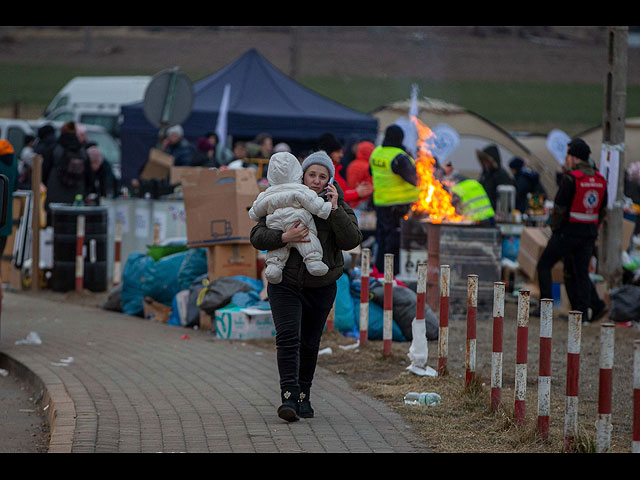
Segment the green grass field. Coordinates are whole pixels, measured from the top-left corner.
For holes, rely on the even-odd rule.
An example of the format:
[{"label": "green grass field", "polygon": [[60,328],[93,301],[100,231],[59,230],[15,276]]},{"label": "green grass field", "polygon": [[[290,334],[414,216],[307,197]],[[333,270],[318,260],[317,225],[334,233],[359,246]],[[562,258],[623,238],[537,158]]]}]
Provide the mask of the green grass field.
[{"label": "green grass field", "polygon": [[[419,87],[420,95],[439,99],[462,106],[511,131],[532,131],[545,133],[554,128],[561,128],[571,135],[601,123],[604,103],[604,86],[597,84],[577,84],[514,82],[437,82],[418,78],[312,77],[308,76],[299,79],[301,84],[337,102],[362,112],[369,113],[390,102],[407,99],[415,82]],[[65,83],[75,76],[86,75],[152,75],[157,72],[133,70],[82,69],[59,66],[31,66],[16,64],[3,64],[0,79],[0,105],[5,113],[10,111],[14,102],[20,102],[22,112],[41,112]],[[640,116],[640,85],[628,85],[626,117]],[[204,72],[185,72],[194,82],[209,74]]]}]

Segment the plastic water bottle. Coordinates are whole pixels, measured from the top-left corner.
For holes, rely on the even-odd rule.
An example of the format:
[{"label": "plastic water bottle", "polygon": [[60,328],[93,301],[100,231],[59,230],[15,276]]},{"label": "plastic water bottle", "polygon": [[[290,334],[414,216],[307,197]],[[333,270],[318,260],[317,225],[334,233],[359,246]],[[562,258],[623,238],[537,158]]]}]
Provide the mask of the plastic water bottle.
[{"label": "plastic water bottle", "polygon": [[431,392],[424,392],[420,393],[416,392],[410,392],[405,395],[404,399],[404,403],[410,405],[420,405],[433,406],[440,405],[441,398],[439,394]]}]

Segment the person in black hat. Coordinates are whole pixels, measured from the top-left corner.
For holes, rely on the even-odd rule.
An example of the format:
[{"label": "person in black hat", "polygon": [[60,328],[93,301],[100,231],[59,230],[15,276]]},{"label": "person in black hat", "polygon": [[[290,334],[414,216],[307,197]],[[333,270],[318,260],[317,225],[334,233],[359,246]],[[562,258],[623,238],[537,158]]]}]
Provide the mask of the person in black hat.
[{"label": "person in black hat", "polygon": [[583,312],[583,320],[591,322],[601,318],[606,311],[604,301],[589,314],[592,286],[589,276],[589,265],[594,249],[599,227],[606,213],[607,197],[607,181],[591,164],[589,160],[591,151],[588,145],[580,137],[569,142],[565,162],[567,172],[563,177],[554,201],[554,206],[550,220],[552,235],[537,264],[540,292],[540,298],[552,298],[552,288],[551,269],[560,259],[568,265],[566,270],[572,274],[565,277],[565,287],[573,309]]},{"label": "person in black hat", "polygon": [[45,124],[38,129],[37,133],[37,137],[34,143],[33,150],[34,148],[35,153],[44,156],[55,146],[57,138],[55,130],[51,124]]},{"label": "person in black hat", "polygon": [[[404,135],[403,130],[396,124],[387,126],[382,144],[374,149],[369,158],[370,167],[374,186],[373,197],[373,202],[376,213],[376,234],[377,254],[374,264],[380,272],[384,272],[384,255],[390,253],[398,260],[400,251],[400,240],[401,220],[410,210],[412,204],[419,199],[418,181],[415,161],[407,152],[403,145]],[[399,261],[394,261],[394,276],[399,273]]]},{"label": "person in black hat", "polygon": [[490,200],[493,209],[497,210],[497,189],[499,185],[510,185],[515,186],[515,182],[508,173],[502,166],[501,161],[501,157],[497,146],[491,143],[481,151],[476,151],[477,158],[481,165],[482,171],[478,180],[485,190]]}]

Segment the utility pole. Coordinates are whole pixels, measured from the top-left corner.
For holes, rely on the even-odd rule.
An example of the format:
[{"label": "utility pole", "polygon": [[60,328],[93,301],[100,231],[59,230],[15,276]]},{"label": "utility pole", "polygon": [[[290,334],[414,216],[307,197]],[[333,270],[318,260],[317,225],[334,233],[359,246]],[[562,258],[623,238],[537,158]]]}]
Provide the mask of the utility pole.
[{"label": "utility pole", "polygon": [[[615,198],[610,201],[606,216],[601,229],[600,264],[599,271],[606,281],[609,290],[622,284],[622,234],[624,173],[625,127],[627,79],[627,66],[628,26],[610,26],[607,31],[608,39],[608,66],[605,83],[605,97],[603,122],[602,159],[608,160],[620,156],[618,165],[612,164],[613,169],[617,168],[617,172],[607,172],[607,178],[614,180],[617,176],[617,185],[615,189]],[[610,196],[613,186],[609,186]],[[602,160],[599,168],[603,170]]]}]

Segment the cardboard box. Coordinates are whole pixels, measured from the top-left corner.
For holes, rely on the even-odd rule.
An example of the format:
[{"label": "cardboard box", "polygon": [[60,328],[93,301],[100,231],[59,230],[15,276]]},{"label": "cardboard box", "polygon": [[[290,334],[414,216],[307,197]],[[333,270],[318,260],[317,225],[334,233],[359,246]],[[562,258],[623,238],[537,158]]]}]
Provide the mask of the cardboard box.
[{"label": "cardboard box", "polygon": [[[537,263],[545,248],[551,235],[551,231],[549,228],[525,227],[520,238],[520,243],[517,261],[520,269],[529,279],[536,283],[538,282],[537,269]],[[559,261],[552,269],[552,282],[563,283],[563,262]]]},{"label": "cardboard box", "polygon": [[254,169],[228,170],[205,169],[201,171],[185,174],[182,178],[182,185],[187,227],[187,247],[195,247],[234,243],[250,243],[250,232],[255,224],[250,218],[248,213],[259,192],[256,175]]},{"label": "cardboard box", "polygon": [[145,297],[143,301],[143,311],[145,319],[157,322],[163,323],[167,323],[172,310],[170,306],[165,305],[154,300],[150,297]]},{"label": "cardboard box", "polygon": [[257,278],[257,250],[250,244],[226,244],[207,247],[207,257],[208,275],[210,282],[218,278],[240,275],[252,278]]},{"label": "cardboard box", "polygon": [[213,324],[213,320],[210,315],[206,312],[200,308],[199,327],[200,330],[209,331],[212,329]]},{"label": "cardboard box", "polygon": [[179,166],[173,166],[170,168],[169,183],[172,185],[177,185],[182,183],[182,179],[186,176],[192,174],[199,174],[203,170],[208,170],[208,167],[201,167]]},{"label": "cardboard box", "polygon": [[219,309],[215,311],[215,332],[217,337],[223,339],[237,339],[270,338],[275,337],[276,333],[271,311],[252,308],[242,308],[234,307],[230,308]]},{"label": "cardboard box", "polygon": [[140,179],[144,180],[157,179],[165,179],[169,177],[170,171],[174,164],[174,157],[162,151],[152,147],[150,150],[148,159],[140,175]]}]

